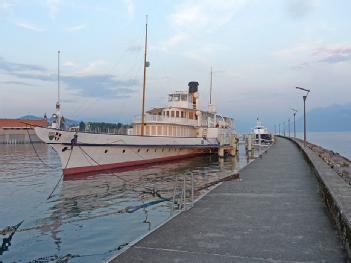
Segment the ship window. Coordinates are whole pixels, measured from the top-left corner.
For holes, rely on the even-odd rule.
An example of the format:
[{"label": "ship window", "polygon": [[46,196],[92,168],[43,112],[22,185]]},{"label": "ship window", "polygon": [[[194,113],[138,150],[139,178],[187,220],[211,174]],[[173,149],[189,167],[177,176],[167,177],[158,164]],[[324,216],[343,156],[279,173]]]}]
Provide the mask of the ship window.
[{"label": "ship window", "polygon": [[174,94],[173,97],[173,101],[179,101],[180,99],[180,94]]},{"label": "ship window", "polygon": [[126,151],[127,150],[123,149],[122,153],[125,153]]},{"label": "ship window", "polygon": [[107,153],[108,151],[109,150],[105,149],[104,153]]},{"label": "ship window", "polygon": [[176,111],[176,117],[179,118],[179,111]]},{"label": "ship window", "polygon": [[181,101],[187,101],[187,95],[183,94],[181,96]]},{"label": "ship window", "polygon": [[156,147],[154,151],[157,152],[157,151]]},{"label": "ship window", "polygon": [[193,112],[189,112],[189,119],[193,119]]},{"label": "ship window", "polygon": [[164,152],[164,148],[162,148],[162,152]]},{"label": "ship window", "polygon": [[169,111],[166,111],[166,114],[168,118],[169,116]]},{"label": "ship window", "polygon": [[171,117],[174,117],[174,111],[171,111]]},{"label": "ship window", "polygon": [[138,152],[140,152],[140,149],[138,149]]},{"label": "ship window", "polygon": [[146,152],[149,152],[149,149],[147,149]]},{"label": "ship window", "polygon": [[185,116],[184,111],[181,111],[181,118],[184,118]]}]

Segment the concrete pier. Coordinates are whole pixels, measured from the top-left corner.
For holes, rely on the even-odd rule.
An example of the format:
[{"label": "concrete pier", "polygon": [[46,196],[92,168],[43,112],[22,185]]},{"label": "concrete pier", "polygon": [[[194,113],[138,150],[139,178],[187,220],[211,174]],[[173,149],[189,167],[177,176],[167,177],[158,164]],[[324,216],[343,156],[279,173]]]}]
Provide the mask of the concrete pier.
[{"label": "concrete pier", "polygon": [[277,138],[277,142],[261,157],[240,172],[240,181],[224,182],[196,203],[192,209],[177,216],[135,244],[110,262],[308,262],[347,262],[347,256],[337,232],[334,222],[322,200],[317,179],[311,166],[304,158],[305,156],[296,144],[286,139]]}]

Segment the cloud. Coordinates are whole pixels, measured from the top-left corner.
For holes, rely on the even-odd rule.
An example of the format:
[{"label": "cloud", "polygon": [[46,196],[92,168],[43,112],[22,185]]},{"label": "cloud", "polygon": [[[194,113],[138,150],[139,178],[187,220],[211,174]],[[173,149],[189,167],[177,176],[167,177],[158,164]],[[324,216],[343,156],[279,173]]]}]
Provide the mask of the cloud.
[{"label": "cloud", "polygon": [[[138,81],[137,79],[119,79],[115,76],[107,74],[90,74],[86,75],[62,75],[61,79],[64,85],[69,89],[77,92],[77,96],[100,98],[125,98],[130,96],[137,91]],[[9,62],[0,57],[0,70],[20,80],[29,80],[51,82],[57,82],[57,75],[49,72],[46,68],[40,66],[28,64],[24,64]],[[13,80],[4,84],[31,85],[33,84],[22,81]]]},{"label": "cloud", "polygon": [[90,75],[88,76],[65,76],[62,78],[64,83],[70,88],[78,91],[81,96],[90,97],[103,97],[124,98],[129,96],[138,90],[134,88],[138,85],[138,81],[135,79],[120,80],[116,79],[113,75]]},{"label": "cloud", "polygon": [[237,12],[247,4],[247,0],[219,0],[215,1],[211,0],[205,0],[201,1],[189,0],[191,1],[186,1],[177,7],[174,12],[169,16],[172,22],[178,30],[186,30],[186,31],[194,29],[205,29],[214,30],[229,23]]},{"label": "cloud", "polygon": [[1,83],[9,85],[13,85],[28,86],[33,86],[33,85],[26,82],[20,81],[2,81]]},{"label": "cloud", "polygon": [[1,57],[0,58],[0,70],[3,71],[8,72],[27,71],[33,71],[44,72],[46,69],[44,67],[36,65],[28,64],[24,64],[11,62],[7,61]]},{"label": "cloud", "polygon": [[134,5],[133,0],[124,0],[125,3],[127,8],[127,12],[129,19],[132,19],[134,16]]},{"label": "cloud", "polygon": [[65,31],[70,32],[74,32],[82,30],[86,28],[86,24],[81,24],[79,25],[78,25],[66,28]]},{"label": "cloud", "polygon": [[351,61],[351,46],[344,46],[324,47],[320,47],[313,50],[312,54],[313,56],[322,57],[319,61],[319,62],[323,62],[331,64],[335,64],[337,63]]},{"label": "cloud", "polygon": [[29,30],[37,32],[41,32],[45,30],[44,29],[33,24],[29,22],[23,21],[18,21],[14,23],[19,27]]},{"label": "cloud", "polygon": [[81,75],[90,74],[96,71],[96,70],[99,66],[109,64],[105,61],[100,59],[101,60],[97,60],[92,62],[86,67],[78,71],[77,74]]},{"label": "cloud", "polygon": [[316,6],[315,0],[289,0],[285,2],[287,5],[286,7],[289,15],[293,18],[300,19],[306,17],[312,13]]},{"label": "cloud", "polygon": [[11,7],[12,5],[12,1],[8,0],[0,0],[0,11],[3,10],[5,10]]},{"label": "cloud", "polygon": [[175,46],[181,43],[186,41],[189,37],[187,34],[183,33],[178,33],[167,39],[167,40],[164,44],[165,47],[167,48]]},{"label": "cloud", "polygon": [[175,31],[174,34],[160,44],[159,48],[165,51],[172,47],[185,43],[198,35],[202,35],[206,33],[215,31],[229,23],[237,12],[247,4],[247,0],[204,0],[200,1],[192,0],[187,0],[176,6],[173,12],[169,16],[169,20]]},{"label": "cloud", "polygon": [[126,50],[130,52],[137,52],[143,49],[143,46],[141,45],[132,45],[128,46]]},{"label": "cloud", "polygon": [[66,67],[78,67],[78,64],[72,61],[65,61],[62,65]]},{"label": "cloud", "polygon": [[49,10],[50,17],[53,19],[55,19],[59,11],[60,6],[61,4],[61,0],[46,0],[46,4]]}]

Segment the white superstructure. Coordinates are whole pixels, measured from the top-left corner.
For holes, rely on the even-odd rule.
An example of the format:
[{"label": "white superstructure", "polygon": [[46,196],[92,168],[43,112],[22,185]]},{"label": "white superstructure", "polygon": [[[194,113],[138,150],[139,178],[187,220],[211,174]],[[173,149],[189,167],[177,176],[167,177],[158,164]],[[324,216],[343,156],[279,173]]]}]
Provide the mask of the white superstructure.
[{"label": "white superstructure", "polygon": [[257,119],[256,126],[253,128],[251,133],[253,137],[254,143],[256,145],[269,145],[273,142],[272,139],[272,134],[270,133],[269,132],[267,128],[263,126],[261,120],[260,122],[258,117]]}]

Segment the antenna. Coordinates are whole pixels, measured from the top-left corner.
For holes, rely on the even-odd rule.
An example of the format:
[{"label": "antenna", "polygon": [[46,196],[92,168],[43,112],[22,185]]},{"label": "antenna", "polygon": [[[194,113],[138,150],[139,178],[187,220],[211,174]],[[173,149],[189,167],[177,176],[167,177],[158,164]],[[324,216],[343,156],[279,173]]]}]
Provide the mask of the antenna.
[{"label": "antenna", "polygon": [[211,65],[210,81],[210,91],[209,104],[213,104],[211,103],[212,101],[212,89],[213,75],[213,69]]},{"label": "antenna", "polygon": [[58,74],[57,78],[58,84],[58,94],[57,103],[57,107],[60,108],[60,50],[58,50]]}]

